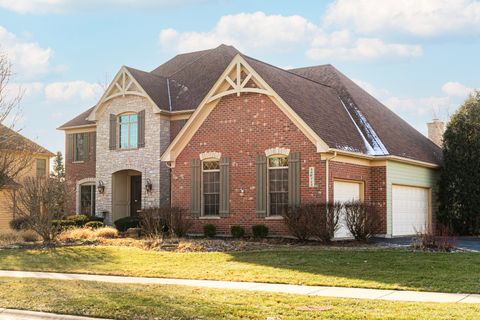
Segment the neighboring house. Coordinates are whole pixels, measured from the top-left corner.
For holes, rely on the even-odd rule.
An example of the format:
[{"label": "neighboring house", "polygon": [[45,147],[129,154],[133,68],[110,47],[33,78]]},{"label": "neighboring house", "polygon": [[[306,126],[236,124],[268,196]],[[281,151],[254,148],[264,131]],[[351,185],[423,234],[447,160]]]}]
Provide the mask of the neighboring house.
[{"label": "neighboring house", "polygon": [[[7,184],[0,188],[0,231],[10,230],[9,223],[15,216],[12,204],[12,192],[17,188],[21,187],[21,181],[27,177],[49,177],[50,167],[49,159],[54,156],[54,154],[18,133],[5,126],[0,124],[0,161],[7,163],[11,163],[10,168],[21,166],[18,170],[19,174],[13,179],[7,176]],[[16,168],[11,171],[18,171]]]},{"label": "neighboring house", "polygon": [[[78,213],[105,214],[108,224],[124,216],[136,214],[141,208],[172,205],[186,208],[194,222],[192,232],[201,233],[203,223],[216,224],[220,233],[228,233],[231,225],[241,225],[249,229],[252,224],[266,224],[273,235],[284,235],[288,233],[280,213],[288,205],[311,202],[363,200],[376,205],[382,216],[382,234],[389,236],[412,234],[431,222],[436,209],[435,190],[438,169],[441,163],[441,149],[331,65],[284,70],[244,55],[231,46],[222,45],[214,49],[177,55],[151,72],[122,67],[98,103],[92,108],[60,127],[66,134],[66,176],[72,186],[70,210]],[[335,234],[338,238],[350,236],[344,227]]]}]

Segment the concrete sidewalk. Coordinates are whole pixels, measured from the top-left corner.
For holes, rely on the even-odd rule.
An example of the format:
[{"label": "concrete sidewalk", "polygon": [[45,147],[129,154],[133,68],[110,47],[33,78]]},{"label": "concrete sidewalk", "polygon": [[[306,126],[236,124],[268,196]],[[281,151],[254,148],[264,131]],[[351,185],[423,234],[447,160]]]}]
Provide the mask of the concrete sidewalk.
[{"label": "concrete sidewalk", "polygon": [[164,278],[129,277],[121,276],[96,275],[44,272],[10,271],[0,270],[0,277],[33,278],[45,279],[66,280],[95,281],[113,283],[175,285],[210,288],[229,289],[235,289],[266,292],[284,293],[316,296],[346,298],[387,300],[394,301],[427,302],[453,303],[457,302],[466,303],[480,303],[480,294],[439,293],[433,292],[367,289],[339,287],[311,286],[248,282],[201,280],[178,279]]},{"label": "concrete sidewalk", "polygon": [[4,309],[0,308],[0,320],[108,320],[106,319],[94,318],[78,316],[68,315],[63,315],[51,313],[39,312],[23,310],[9,309]]}]

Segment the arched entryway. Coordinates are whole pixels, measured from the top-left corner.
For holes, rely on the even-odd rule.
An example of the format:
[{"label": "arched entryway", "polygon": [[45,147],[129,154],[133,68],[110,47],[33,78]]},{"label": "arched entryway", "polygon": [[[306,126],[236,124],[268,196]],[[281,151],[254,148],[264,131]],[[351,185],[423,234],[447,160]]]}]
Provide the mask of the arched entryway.
[{"label": "arched entryway", "polygon": [[134,170],[121,170],[112,174],[112,208],[113,222],[121,218],[129,216],[134,216],[138,214],[142,207],[142,176],[141,172]]}]

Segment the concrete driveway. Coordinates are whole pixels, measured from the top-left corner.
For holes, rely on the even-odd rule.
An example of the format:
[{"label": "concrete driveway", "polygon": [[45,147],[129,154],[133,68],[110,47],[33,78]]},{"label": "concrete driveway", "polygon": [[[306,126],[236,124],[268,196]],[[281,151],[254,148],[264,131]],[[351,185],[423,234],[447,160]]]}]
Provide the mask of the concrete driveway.
[{"label": "concrete driveway", "polygon": [[[461,249],[474,251],[475,252],[480,252],[480,237],[457,237],[455,242],[457,247]],[[414,237],[408,236],[409,237],[389,238],[374,238],[373,240],[375,243],[388,245],[392,245],[407,246],[411,244]]]}]

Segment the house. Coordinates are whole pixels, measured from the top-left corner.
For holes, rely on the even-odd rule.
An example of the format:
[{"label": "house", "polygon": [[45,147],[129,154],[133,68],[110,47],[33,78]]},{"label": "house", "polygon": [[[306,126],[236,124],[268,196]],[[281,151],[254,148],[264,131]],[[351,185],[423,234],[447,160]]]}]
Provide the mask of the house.
[{"label": "house", "polygon": [[[0,125],[0,166],[2,166],[2,171],[7,171],[7,175],[1,184],[0,191],[0,231],[5,231],[10,230],[9,222],[16,216],[12,205],[12,191],[19,187],[23,179],[27,177],[48,177],[50,172],[50,165],[49,160],[54,154],[13,130],[1,124]],[[10,172],[16,177],[8,176],[8,172]]]},{"label": "house", "polygon": [[[149,73],[123,66],[96,105],[60,127],[66,133],[66,176],[72,187],[70,211],[79,213],[104,214],[108,223],[137,212],[145,207],[173,205],[186,208],[193,223],[193,232],[200,233],[204,223],[216,224],[219,233],[228,233],[231,225],[243,225],[248,231],[253,224],[266,224],[273,235],[284,235],[288,233],[281,216],[284,206],[302,203],[360,199],[374,204],[382,215],[382,235],[397,236],[411,234],[432,222],[436,209],[435,192],[438,169],[441,164],[441,149],[331,65],[285,70],[247,56],[230,46],[222,45],[213,49],[177,55]],[[350,236],[344,227],[335,234],[339,238]]]}]

